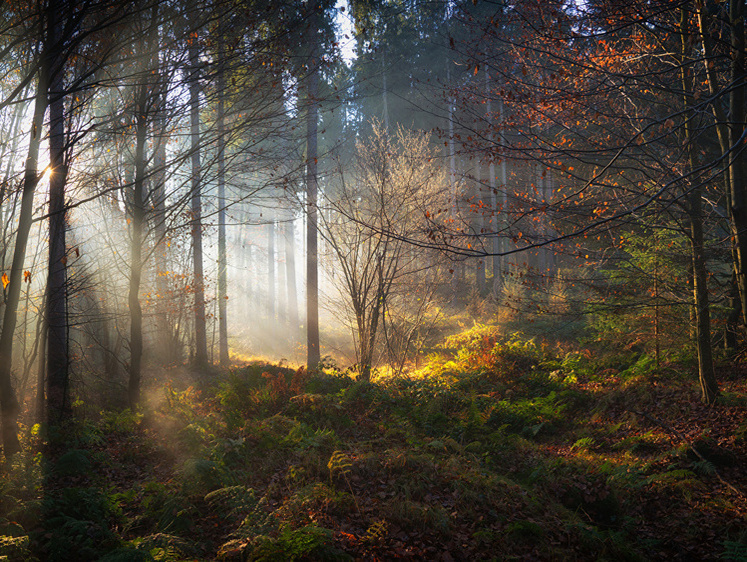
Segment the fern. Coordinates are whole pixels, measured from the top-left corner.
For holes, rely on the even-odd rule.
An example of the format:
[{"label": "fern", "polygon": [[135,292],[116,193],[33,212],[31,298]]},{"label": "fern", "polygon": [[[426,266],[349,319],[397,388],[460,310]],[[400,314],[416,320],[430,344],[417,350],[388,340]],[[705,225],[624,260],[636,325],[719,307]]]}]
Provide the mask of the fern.
[{"label": "fern", "polygon": [[712,475],[716,473],[716,469],[715,465],[711,462],[704,459],[704,460],[692,462],[690,466],[694,472],[701,475],[706,476]]},{"label": "fern", "polygon": [[741,542],[731,541],[723,541],[724,550],[720,558],[737,562],[747,562],[747,545]]},{"label": "fern", "polygon": [[349,456],[342,451],[337,450],[333,452],[327,465],[330,472],[330,481],[334,478],[335,474],[341,475],[344,479],[349,489],[355,503],[358,513],[362,515],[358,502],[347,475],[351,472],[352,466],[352,462]]},{"label": "fern", "polygon": [[330,479],[334,478],[337,473],[347,479],[347,474],[349,474],[352,468],[352,463],[348,455],[341,451],[337,450],[333,452],[327,466],[330,472]]},{"label": "fern", "polygon": [[595,445],[595,440],[591,437],[585,437],[579,439],[571,446],[571,450],[576,449],[583,450],[587,450]]}]

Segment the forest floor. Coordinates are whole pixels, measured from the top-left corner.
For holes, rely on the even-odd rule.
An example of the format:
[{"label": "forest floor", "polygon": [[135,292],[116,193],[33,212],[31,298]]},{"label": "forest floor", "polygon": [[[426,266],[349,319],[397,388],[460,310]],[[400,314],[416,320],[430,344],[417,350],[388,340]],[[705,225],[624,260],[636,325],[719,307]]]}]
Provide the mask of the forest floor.
[{"label": "forest floor", "polygon": [[[11,560],[175,561],[180,560],[747,560],[747,366],[723,365],[718,372],[722,395],[714,406],[702,405],[691,365],[669,363],[656,367],[649,357],[596,359],[587,352],[562,353],[527,342],[498,340],[483,333],[469,333],[447,347],[460,347],[459,353],[432,357],[425,368],[403,377],[360,382],[330,368],[319,376],[270,364],[254,364],[196,379],[184,373],[159,387],[145,413],[105,412],[71,424],[65,431],[65,448],[52,451],[54,463],[37,453],[22,453],[7,467],[0,493],[0,552]],[[38,430],[26,431],[26,451],[39,446]]]}]

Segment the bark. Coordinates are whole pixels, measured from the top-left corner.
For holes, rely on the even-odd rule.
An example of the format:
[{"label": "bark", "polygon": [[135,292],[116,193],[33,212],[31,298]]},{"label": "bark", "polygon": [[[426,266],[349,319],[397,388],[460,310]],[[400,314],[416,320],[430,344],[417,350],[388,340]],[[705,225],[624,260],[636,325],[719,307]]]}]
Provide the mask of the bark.
[{"label": "bark", "polygon": [[2,425],[2,439],[4,456],[8,458],[20,450],[20,444],[17,434],[17,417],[20,410],[12,383],[11,370],[12,362],[13,340],[17,319],[17,311],[23,280],[23,267],[32,219],[34,194],[39,181],[38,166],[38,159],[41,142],[44,115],[47,107],[47,78],[48,66],[43,63],[39,78],[25,170],[19,222],[15,243],[12,263],[9,278],[8,291],[3,316],[2,332],[0,332],[0,410]]},{"label": "bark", "polygon": [[[167,297],[169,293],[167,273],[169,269],[167,249],[166,218],[166,146],[167,142],[166,119],[166,85],[164,80],[157,80],[157,86],[158,90],[157,95],[154,119],[154,135],[152,185],[151,195],[153,202],[152,217],[155,240],[154,259],[156,274],[156,282],[157,298],[155,311],[158,343],[166,363],[172,363],[178,360],[178,353],[174,344],[175,340],[172,327],[169,323]],[[153,22],[158,21],[157,11],[158,3],[153,6],[154,13]],[[158,75],[165,75],[165,69],[161,68]],[[157,51],[153,58],[158,58]]]},{"label": "bark", "polygon": [[[491,266],[492,272],[492,292],[495,299],[499,295],[502,283],[501,278],[502,259],[499,254],[501,249],[498,234],[499,211],[498,196],[496,182],[496,170],[493,156],[491,153],[488,169],[488,184],[490,191],[490,228],[488,228],[491,238],[491,242],[489,250],[492,254]],[[487,124],[490,131],[489,136],[490,143],[494,143],[494,136],[491,125],[492,115],[492,107],[489,87],[489,74],[486,65],[485,76],[486,114]]]},{"label": "bark", "polygon": [[[447,147],[449,163],[449,179],[450,195],[452,202],[451,216],[454,221],[458,220],[460,212],[457,190],[456,173],[456,164],[454,134],[454,109],[455,101],[453,97],[449,95],[448,102],[448,136]],[[458,272],[461,264],[452,264],[451,275],[451,303],[455,306],[460,290],[460,277]],[[450,68],[450,61],[447,60],[447,86],[451,85]]]},{"label": "bark", "polygon": [[382,46],[382,94],[383,116],[384,126],[387,133],[390,131],[390,125],[388,105],[388,96],[387,73],[386,50],[386,46]]},{"label": "bark", "polygon": [[[52,68],[49,95],[49,144],[51,173],[49,183],[49,259],[47,289],[47,320],[48,324],[47,359],[48,368],[47,377],[47,415],[49,423],[54,424],[70,415],[70,405],[68,401],[69,363],[67,304],[66,208],[65,195],[67,172],[65,160],[64,101],[63,92],[63,64],[54,64]],[[56,7],[50,3],[48,15],[51,40],[50,44],[58,48],[55,38],[59,36]]]},{"label": "bark", "polygon": [[43,423],[46,415],[46,399],[45,389],[47,368],[46,356],[48,329],[45,316],[41,314],[40,322],[41,326],[39,360],[37,364],[37,384],[35,402],[35,419],[37,423]]},{"label": "bark", "polygon": [[[481,193],[482,189],[481,174],[481,166],[479,161],[476,166],[475,196],[472,203],[476,211],[474,225],[474,231],[478,238],[481,236],[485,229],[483,211],[481,203],[482,198]],[[485,266],[485,259],[481,257],[477,261],[475,273],[478,292],[481,297],[485,296],[486,289]]]},{"label": "bark", "polygon": [[226,366],[230,363],[229,356],[227,326],[227,271],[225,185],[225,148],[226,142],[225,135],[224,96],[225,87],[224,64],[224,52],[223,37],[219,36],[219,42],[218,55],[219,61],[217,79],[218,98],[217,111],[217,137],[218,146],[217,153],[218,213],[218,299],[219,361],[221,365]]},{"label": "bark", "polygon": [[730,114],[729,141],[731,153],[729,168],[729,181],[731,192],[731,205],[730,214],[733,225],[733,232],[738,260],[736,271],[741,303],[743,324],[747,325],[747,196],[745,192],[745,153],[742,138],[745,131],[745,45],[744,2],[731,1],[729,5],[732,55],[731,59],[731,87],[729,97]]},{"label": "bark", "polygon": [[[703,401],[711,404],[719,394],[713,362],[710,326],[710,311],[707,278],[708,274],[705,260],[702,209],[702,187],[697,178],[693,178],[695,185],[691,186],[687,193],[688,211],[690,226],[690,236],[692,256],[695,325],[701,395]],[[685,138],[688,156],[689,170],[696,170],[694,141],[691,120],[691,99],[693,88],[691,69],[687,60],[687,39],[689,35],[688,14],[686,8],[681,8],[680,30],[681,34],[681,52],[682,56],[681,75],[683,91],[683,103],[686,111]]]},{"label": "bark", "polygon": [[285,222],[285,231],[284,235],[285,251],[286,280],[287,286],[287,310],[291,341],[296,342],[299,325],[299,317],[296,278],[295,265],[295,247],[294,224],[292,217]]},{"label": "bark", "polygon": [[202,368],[206,367],[208,362],[204,286],[202,232],[201,209],[201,171],[200,150],[199,85],[198,52],[197,37],[192,37],[188,49],[190,74],[189,81],[191,131],[190,129],[191,147],[191,190],[192,232],[193,258],[195,329],[195,354],[194,358],[195,366]]},{"label": "bark", "polygon": [[311,48],[306,88],[306,138],[307,142],[306,167],[306,188],[307,220],[306,237],[307,249],[306,253],[307,347],[307,365],[310,370],[316,369],[320,361],[318,298],[318,219],[317,198],[318,194],[317,175],[317,157],[318,86],[319,76],[317,54],[319,48],[318,31],[318,16],[315,7],[309,23],[309,44]]},{"label": "bark", "polygon": [[275,229],[274,214],[270,212],[270,220],[267,226],[267,247],[268,257],[267,266],[268,270],[267,285],[267,309],[268,319],[271,324],[276,320],[276,294],[275,261]]},{"label": "bark", "polygon": [[[695,3],[699,32],[703,48],[705,70],[709,92],[713,99],[711,106],[715,121],[717,136],[722,155],[729,162],[730,144],[730,135],[727,117],[717,95],[719,88],[715,67],[712,63],[713,59],[713,47],[709,33],[708,16],[704,8],[703,2],[700,0]],[[727,166],[727,172],[723,176],[725,194],[730,215],[729,226],[731,238],[731,247],[733,271],[729,297],[729,312],[725,332],[725,339],[727,350],[735,347],[737,342],[736,333],[742,310],[738,280],[740,268],[740,253],[736,244],[738,231],[731,212],[733,208],[732,201],[732,190],[730,180],[730,173]]]},{"label": "bark", "polygon": [[147,130],[146,93],[143,85],[136,108],[136,133],[135,174],[131,204],[131,240],[130,273],[128,300],[130,316],[130,356],[128,394],[130,408],[134,410],[140,403],[141,368],[143,349],[143,334],[142,311],[139,298],[142,270],[142,253],[144,218],[144,188],[146,160],[145,153],[146,134]]}]

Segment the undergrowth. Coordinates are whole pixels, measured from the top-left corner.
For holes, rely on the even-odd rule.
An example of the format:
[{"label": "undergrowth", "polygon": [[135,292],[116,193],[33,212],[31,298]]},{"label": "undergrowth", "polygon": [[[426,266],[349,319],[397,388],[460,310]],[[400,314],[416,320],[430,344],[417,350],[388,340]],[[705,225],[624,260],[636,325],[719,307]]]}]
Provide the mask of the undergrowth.
[{"label": "undergrowth", "polygon": [[[319,373],[259,363],[224,374],[208,386],[168,385],[161,405],[149,412],[112,411],[64,427],[65,446],[51,455],[29,452],[16,456],[0,485],[0,555],[12,560],[237,560],[478,559],[510,558],[603,560],[692,559],[745,559],[745,500],[723,483],[744,487],[744,383],[730,387],[731,402],[710,411],[698,403],[692,375],[673,366],[658,367],[648,357],[609,358],[578,349],[556,348],[518,335],[504,336],[487,326],[448,338],[426,366],[403,377],[379,377],[367,383],[330,367]],[[41,444],[39,427],[26,430],[26,451]],[[633,412],[645,409],[648,419]]]}]

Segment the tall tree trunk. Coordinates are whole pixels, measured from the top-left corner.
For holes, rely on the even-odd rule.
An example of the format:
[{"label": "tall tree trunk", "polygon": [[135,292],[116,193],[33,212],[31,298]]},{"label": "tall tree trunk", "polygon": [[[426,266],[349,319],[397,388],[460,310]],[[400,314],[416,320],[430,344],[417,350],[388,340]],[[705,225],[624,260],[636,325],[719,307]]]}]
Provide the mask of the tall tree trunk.
[{"label": "tall tree trunk", "polygon": [[267,225],[267,253],[268,257],[267,266],[268,270],[267,285],[267,313],[270,324],[274,323],[276,319],[276,296],[277,292],[276,287],[275,268],[275,228],[274,213],[270,210],[268,213],[270,219]]},{"label": "tall tree trunk", "polygon": [[20,450],[20,444],[17,434],[17,419],[19,408],[11,377],[13,340],[17,319],[17,310],[23,281],[24,261],[32,220],[34,194],[39,181],[38,168],[38,159],[43,129],[43,122],[47,104],[47,88],[48,64],[43,61],[39,77],[25,171],[18,229],[16,235],[13,258],[9,277],[8,290],[3,316],[2,330],[0,334],[0,412],[2,420],[2,439],[4,456],[8,458]]},{"label": "tall tree trunk", "polygon": [[[481,163],[478,161],[475,168],[476,172],[474,196],[472,205],[475,210],[474,228],[473,229],[478,239],[478,241],[485,229],[482,199],[482,185],[481,174],[482,170]],[[485,259],[481,256],[477,261],[475,273],[476,284],[480,297],[484,297],[486,292],[485,263]]]},{"label": "tall tree trunk", "polygon": [[130,274],[128,300],[130,316],[130,357],[128,395],[130,408],[134,409],[139,405],[140,399],[141,367],[143,348],[143,336],[142,311],[139,298],[142,270],[142,253],[144,218],[144,189],[146,160],[145,149],[147,126],[146,92],[144,86],[140,86],[139,101],[136,104],[136,132],[135,173],[131,203],[131,241]]},{"label": "tall tree trunk", "polygon": [[[496,174],[494,158],[491,153],[488,169],[488,184],[490,191],[490,207],[491,211],[489,224],[491,225],[489,229],[491,242],[489,246],[489,252],[492,253],[491,265],[492,275],[492,292],[495,299],[500,293],[502,283],[501,276],[502,258],[499,254],[501,250],[500,240],[498,234],[500,214],[496,181]],[[485,76],[486,114],[487,126],[489,130],[489,141],[494,144],[494,134],[492,130],[492,108],[488,68],[486,65]]]},{"label": "tall tree trunk", "polygon": [[35,402],[35,421],[42,424],[46,418],[46,396],[45,391],[47,367],[46,357],[48,329],[43,305],[40,320],[41,327],[40,340],[39,359],[37,365],[37,382]]},{"label": "tall tree trunk", "polygon": [[317,139],[319,62],[318,57],[319,42],[318,37],[318,15],[316,11],[320,9],[315,3],[309,23],[309,43],[311,50],[309,58],[306,92],[306,124],[307,128],[306,137],[307,144],[306,163],[307,228],[306,233],[307,248],[306,257],[307,343],[307,365],[310,370],[316,369],[320,361],[318,297],[318,250],[317,246],[318,232],[317,199],[318,195],[317,174]]},{"label": "tall tree trunk", "polygon": [[386,58],[386,45],[382,45],[382,52],[381,50],[382,58],[382,91],[383,119],[385,129],[388,135],[390,131],[390,124],[388,104],[388,96],[387,73],[388,72]]},{"label": "tall tree trunk", "polygon": [[299,322],[298,300],[297,295],[295,264],[295,247],[294,224],[292,215],[285,223],[284,230],[284,248],[285,258],[287,294],[286,302],[288,321],[290,332],[291,342],[296,342],[298,334]]},{"label": "tall tree trunk", "polygon": [[[69,367],[67,301],[66,211],[65,196],[67,173],[65,158],[64,100],[63,93],[63,65],[58,63],[51,67],[51,74],[49,96],[49,141],[50,163],[49,196],[49,258],[47,288],[47,308],[48,338],[47,361],[48,365],[47,380],[47,415],[49,423],[54,424],[71,414],[68,399]],[[50,36],[59,37],[56,9],[51,3],[48,12]],[[49,42],[59,49],[54,39]]]},{"label": "tall tree trunk", "polygon": [[190,132],[191,144],[191,190],[192,230],[195,320],[195,354],[194,359],[196,367],[205,368],[208,363],[204,286],[202,234],[201,209],[201,177],[199,95],[200,91],[199,80],[199,58],[197,37],[192,37],[188,49],[190,74],[189,78],[190,112],[191,128]]},{"label": "tall tree trunk", "polygon": [[[697,351],[698,355],[699,377],[703,402],[712,403],[719,394],[718,386],[715,377],[711,343],[709,298],[707,286],[707,272],[704,248],[704,240],[702,218],[702,186],[696,182],[687,192],[688,211],[690,226],[690,237],[692,254],[694,307]],[[693,86],[691,67],[687,58],[689,30],[688,10],[680,8],[681,53],[682,57],[681,74],[683,93],[683,103],[685,110],[685,139],[690,171],[696,170],[695,151],[691,120],[691,101]],[[692,181],[699,182],[697,177]]]},{"label": "tall tree trunk", "polygon": [[729,142],[731,153],[729,168],[729,183],[731,191],[731,206],[730,213],[738,258],[737,269],[737,281],[740,295],[743,323],[747,326],[747,198],[745,182],[745,153],[743,149],[742,137],[745,131],[745,44],[744,1],[730,1],[729,6],[729,13],[731,36],[731,83],[729,97],[730,114],[729,123]]},{"label": "tall tree trunk", "polygon": [[217,80],[218,97],[217,112],[217,140],[218,144],[217,153],[218,213],[218,297],[219,361],[221,365],[226,366],[230,363],[229,356],[227,326],[227,262],[226,239],[225,153],[226,139],[224,107],[225,81],[224,69],[225,55],[222,31],[219,36]]},{"label": "tall tree trunk", "polygon": [[[453,96],[449,94],[448,101],[448,136],[447,147],[449,162],[449,184],[451,203],[451,216],[455,223],[459,218],[460,211],[457,191],[455,146],[454,135],[454,106],[455,102]],[[459,268],[460,264],[452,263],[451,276],[451,303],[456,304],[460,289]],[[451,61],[447,60],[446,65],[447,83],[447,87],[451,87],[450,65]]]},{"label": "tall tree trunk", "polygon": [[[166,147],[167,143],[166,94],[166,81],[163,77],[167,71],[160,62],[158,52],[162,40],[156,28],[154,42],[158,45],[153,54],[154,63],[159,66],[158,77],[155,82],[157,89],[153,122],[153,169],[151,173],[152,223],[155,240],[154,257],[157,297],[155,310],[158,344],[166,363],[176,362],[179,354],[174,344],[173,327],[169,324],[168,313],[169,303],[167,297],[169,290],[167,273],[169,269],[166,227],[166,180],[167,174]],[[158,2],[153,5],[152,22],[158,22]]]},{"label": "tall tree trunk", "polygon": [[[722,155],[727,162],[729,161],[730,145],[730,137],[729,124],[718,95],[719,87],[714,65],[712,63],[714,56],[712,42],[709,32],[708,17],[701,0],[695,2],[699,32],[703,49],[705,70],[710,95],[713,99],[711,106],[715,121],[717,135]],[[727,172],[723,174],[724,190],[730,215],[729,220],[729,227],[731,235],[731,247],[733,271],[729,294],[729,312],[727,317],[725,339],[727,349],[733,349],[736,345],[737,327],[742,316],[742,310],[738,280],[740,269],[740,253],[737,245],[738,233],[732,212],[733,207],[732,200],[733,195],[730,180],[731,174],[727,166]]]}]

